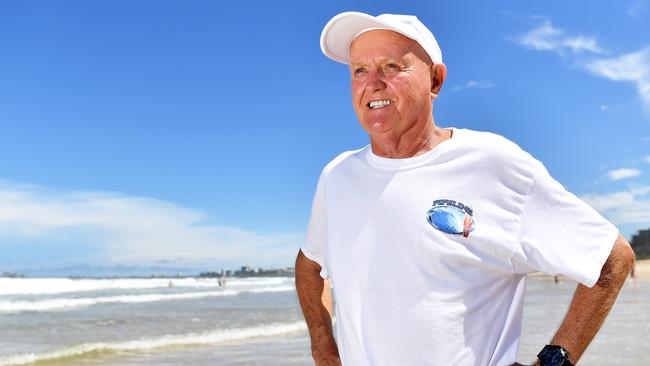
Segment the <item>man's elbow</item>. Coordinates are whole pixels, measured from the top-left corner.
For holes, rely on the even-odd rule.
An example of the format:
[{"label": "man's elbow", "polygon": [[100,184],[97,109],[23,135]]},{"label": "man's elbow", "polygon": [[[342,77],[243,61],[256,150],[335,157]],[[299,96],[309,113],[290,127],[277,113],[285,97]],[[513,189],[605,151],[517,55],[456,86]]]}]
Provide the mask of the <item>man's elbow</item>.
[{"label": "man's elbow", "polygon": [[321,267],[318,263],[310,259],[302,253],[300,249],[296,258],[295,267],[295,277],[296,281],[300,280],[304,277],[313,277],[317,276],[320,278]]},{"label": "man's elbow", "polygon": [[620,234],[619,235],[610,254],[601,271],[601,274],[597,284],[602,287],[608,287],[614,282],[618,282],[622,283],[627,277],[634,265],[635,259],[635,254],[627,240]]},{"label": "man's elbow", "polygon": [[625,273],[626,275],[629,274],[635,262],[635,254],[632,248],[626,239],[620,234],[619,235],[615,244],[615,250],[617,250],[620,257],[621,267],[624,267]]}]

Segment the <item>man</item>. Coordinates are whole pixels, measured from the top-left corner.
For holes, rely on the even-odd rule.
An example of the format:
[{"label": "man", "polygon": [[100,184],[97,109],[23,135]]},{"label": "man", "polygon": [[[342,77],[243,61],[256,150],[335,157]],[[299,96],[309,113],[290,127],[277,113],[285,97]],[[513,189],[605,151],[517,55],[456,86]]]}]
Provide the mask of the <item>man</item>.
[{"label": "man", "polygon": [[[334,17],[324,28],[320,45],[326,56],[350,66],[352,101],[359,122],[370,137],[370,146],[341,154],[325,167],[318,182],[305,242],[296,260],[296,282],[300,303],[309,329],[315,365],[510,365],[514,363],[519,342],[526,273],[537,271],[565,275],[580,282],[566,317],[548,346],[541,345],[537,365],[572,365],[578,361],[611,308],[635,258],[628,243],[609,222],[553,179],[541,163],[505,138],[491,133],[436,126],[432,113],[432,102],[440,91],[447,72],[435,37],[415,16],[387,15],[374,16],[348,11]],[[336,341],[332,332],[331,303],[325,278],[332,281],[336,313]]]}]

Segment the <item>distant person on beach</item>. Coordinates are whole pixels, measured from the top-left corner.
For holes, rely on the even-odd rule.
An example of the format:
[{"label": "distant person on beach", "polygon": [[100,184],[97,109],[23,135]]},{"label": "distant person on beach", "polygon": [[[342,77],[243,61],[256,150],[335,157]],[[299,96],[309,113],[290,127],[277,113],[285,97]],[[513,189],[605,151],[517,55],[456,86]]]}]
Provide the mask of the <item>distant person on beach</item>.
[{"label": "distant person on beach", "polygon": [[[306,239],[296,259],[296,287],[310,334],[312,355],[317,365],[375,366],[456,365],[519,365],[515,360],[520,339],[524,291],[527,273],[538,271],[566,276],[580,282],[565,318],[548,345],[541,344],[536,365],[571,365],[577,362],[607,316],[633,264],[634,255],[627,241],[611,223],[553,179],[541,162],[501,135],[453,127],[442,128],[434,121],[432,103],[439,94],[447,73],[438,44],[431,31],[414,16],[384,14],[376,17],[348,11],[331,18],[321,34],[321,49],[328,58],[349,65],[353,106],[361,126],[369,134],[370,144],[361,149],[340,154],[323,169],[316,188]],[[336,339],[332,332],[331,301],[326,279],[331,280],[335,303]]]}]

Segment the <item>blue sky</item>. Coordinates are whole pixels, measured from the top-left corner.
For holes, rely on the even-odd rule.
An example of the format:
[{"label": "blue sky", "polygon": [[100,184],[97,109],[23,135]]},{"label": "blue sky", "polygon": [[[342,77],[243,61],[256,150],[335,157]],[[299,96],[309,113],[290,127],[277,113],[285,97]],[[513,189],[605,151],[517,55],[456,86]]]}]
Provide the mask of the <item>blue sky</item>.
[{"label": "blue sky", "polygon": [[650,6],[645,0],[615,2],[563,1],[536,3],[512,1],[479,2],[417,1],[230,2],[212,1],[29,1],[0,3],[0,246],[0,269],[41,273],[79,266],[96,267],[192,269],[235,267],[241,264],[268,266],[291,265],[303,237],[316,180],[323,166],[338,153],[368,144],[351,108],[347,68],[322,56],[318,40],[324,24],[339,11],[416,14],[437,36],[449,74],[434,110],[436,124],[496,132],[512,140],[538,158],[565,187],[588,202],[630,237],[637,229],[650,227]]}]

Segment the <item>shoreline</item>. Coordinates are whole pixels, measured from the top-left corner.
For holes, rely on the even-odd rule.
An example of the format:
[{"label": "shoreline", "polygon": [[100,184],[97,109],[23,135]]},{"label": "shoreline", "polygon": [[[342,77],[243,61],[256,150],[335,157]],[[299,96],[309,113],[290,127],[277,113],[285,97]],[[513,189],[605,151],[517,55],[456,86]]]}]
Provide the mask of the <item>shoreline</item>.
[{"label": "shoreline", "polygon": [[[188,279],[192,278],[197,279],[213,279],[218,277],[212,277],[196,275],[143,275],[107,276],[55,276],[51,277],[41,276],[37,276],[33,277],[29,276],[4,276],[0,275],[0,279],[50,279],[54,278],[59,279],[84,280],[88,279],[97,280],[133,279],[167,279],[171,280],[178,279]],[[650,258],[646,259],[640,259],[635,261],[635,266],[634,270],[635,278],[650,278]],[[227,276],[226,279],[257,278],[293,278],[292,275],[257,276],[243,276]],[[555,276],[540,272],[528,273],[528,276],[553,278]],[[558,278],[564,278],[565,276],[559,275]]]},{"label": "shoreline", "polygon": [[[131,276],[50,276],[52,277],[44,276],[0,276],[0,279],[59,279],[82,280],[111,280],[134,279],[167,279],[171,280],[186,279],[218,279],[222,277],[211,277],[196,275],[186,275],[182,276],[168,275],[155,275],[139,276],[135,275]],[[261,278],[265,279],[272,278],[294,278],[294,275],[284,275],[254,276],[241,275],[239,276],[227,276],[223,277],[230,280],[233,279],[256,278]]]}]

